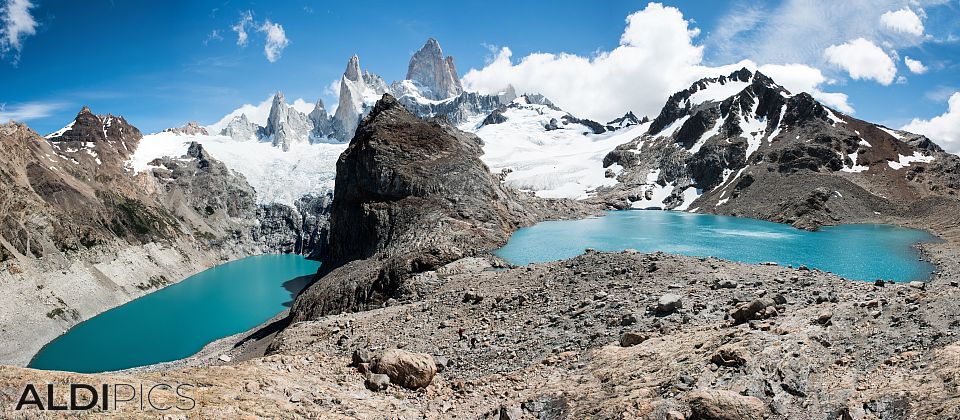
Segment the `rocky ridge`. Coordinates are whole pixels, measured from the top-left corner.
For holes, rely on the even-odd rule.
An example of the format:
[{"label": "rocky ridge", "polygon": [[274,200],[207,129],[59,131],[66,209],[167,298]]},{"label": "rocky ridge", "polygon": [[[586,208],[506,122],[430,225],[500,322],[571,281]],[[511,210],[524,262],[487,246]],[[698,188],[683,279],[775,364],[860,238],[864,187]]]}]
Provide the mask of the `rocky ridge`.
[{"label": "rocky ridge", "polygon": [[[824,106],[806,93],[792,94],[761,73],[743,69],[725,76],[700,80],[687,89],[672,95],[644,135],[620,146],[606,156],[603,164],[615,171],[619,183],[600,194],[615,208],[660,208],[745,216],[793,224],[807,229],[827,224],[867,220],[878,214],[907,214],[915,203],[933,197],[954,197],[957,185],[955,177],[960,159],[939,149],[926,138],[862,121]],[[932,169],[937,175],[926,176]]]}]

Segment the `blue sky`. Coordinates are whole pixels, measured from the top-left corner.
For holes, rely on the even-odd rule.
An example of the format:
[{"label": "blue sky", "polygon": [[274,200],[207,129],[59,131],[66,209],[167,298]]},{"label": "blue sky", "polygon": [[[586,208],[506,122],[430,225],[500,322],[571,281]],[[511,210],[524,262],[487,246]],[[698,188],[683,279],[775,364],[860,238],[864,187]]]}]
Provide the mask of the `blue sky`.
[{"label": "blue sky", "polygon": [[[259,103],[274,91],[283,90],[287,97],[336,102],[328,87],[339,78],[350,55],[359,54],[362,66],[391,81],[403,78],[409,57],[429,37],[437,37],[446,53],[455,56],[461,77],[471,69],[483,69],[508,46],[512,63],[502,74],[488,68],[467,79],[477,88],[503,80],[521,80],[527,70],[514,66],[531,53],[567,53],[587,61],[623,46],[627,16],[652,8],[642,1],[579,2],[575,1],[446,2],[180,1],[149,2],[131,1],[2,0],[0,28],[0,93],[0,118],[24,120],[42,134],[62,127],[85,104],[99,113],[122,114],[147,133],[194,120],[210,124],[244,103]],[[694,56],[678,64],[710,70],[746,60],[761,65],[799,64],[822,73],[823,82],[804,82],[826,93],[842,93],[857,117],[899,127],[916,118],[928,119],[947,112],[947,101],[960,86],[960,2],[901,0],[818,2],[811,0],[784,0],[780,2],[742,1],[723,2],[665,1],[663,5],[679,9],[690,39],[658,40],[649,48],[669,62],[678,56],[655,46],[677,42]],[[661,104],[668,92],[688,80],[663,80],[663,75],[634,70],[627,64],[602,67],[637,90],[616,89],[624,97],[649,97],[648,102],[624,101],[622,107],[652,109],[651,100]],[[851,63],[846,44],[860,38],[874,45],[894,64],[895,76],[877,71],[876,55]],[[919,18],[923,32],[911,34],[912,27],[882,27],[881,13],[907,10]],[[623,97],[563,97],[558,102],[590,116],[590,102],[605,102],[609,108],[619,108]],[[281,28],[287,43],[270,61],[264,49],[268,24]],[[549,64],[565,77],[590,79],[580,73],[600,66],[565,68],[555,54]],[[231,29],[250,11],[247,46],[238,45],[238,33]],[[905,55],[922,63],[927,71],[916,75],[906,66]],[[844,19],[843,24],[827,25],[831,19]],[[656,56],[643,65],[656,68]],[[658,85],[653,91],[644,84]]]}]

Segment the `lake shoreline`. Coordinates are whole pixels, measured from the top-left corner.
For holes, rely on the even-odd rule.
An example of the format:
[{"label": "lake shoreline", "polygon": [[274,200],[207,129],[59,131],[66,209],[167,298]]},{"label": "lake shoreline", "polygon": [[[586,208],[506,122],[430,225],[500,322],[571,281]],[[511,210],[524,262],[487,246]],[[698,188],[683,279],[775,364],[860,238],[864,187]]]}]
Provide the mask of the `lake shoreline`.
[{"label": "lake shoreline", "polygon": [[[175,284],[209,268],[249,256],[245,253],[228,254],[218,251],[200,250],[193,244],[180,244],[163,245],[151,243],[136,247],[126,246],[115,252],[112,248],[98,250],[98,255],[92,256],[77,255],[62,262],[50,258],[33,260],[28,264],[19,263],[21,272],[15,274],[7,263],[6,270],[0,271],[0,293],[15,299],[0,308],[0,320],[6,327],[0,340],[0,363],[25,367],[46,345],[60,337],[73,327],[112,309]],[[49,299],[30,297],[42,293],[58,295],[68,298],[66,302],[60,301],[56,307],[44,302]],[[63,307],[65,316],[50,316],[57,307]],[[45,287],[36,286],[37,280],[30,280],[37,276],[44,277]],[[163,282],[151,282],[151,278],[163,279]]]},{"label": "lake shoreline", "polygon": [[[316,270],[316,263],[294,254],[260,254],[223,263],[197,273],[170,286],[105,311],[77,325],[43,346],[32,358],[28,366],[34,368],[100,372],[114,369],[67,367],[63,363],[80,367],[84,363],[135,363],[139,359],[153,357],[166,357],[164,351],[183,352],[184,346],[200,345],[201,349],[210,343],[224,337],[214,331],[225,328],[232,329],[235,323],[244,323],[241,332],[277,314],[271,309],[275,304],[280,312],[287,309],[279,303],[291,304],[294,297]],[[96,358],[79,359],[72,353],[82,350],[81,354],[98,354]],[[114,337],[112,331],[129,331],[121,337]],[[182,328],[187,325],[196,330],[196,334],[191,334]],[[276,273],[283,278],[277,281],[272,273]],[[191,311],[201,311],[194,316]]]},{"label": "lake shoreline", "polygon": [[784,224],[742,217],[667,211],[608,211],[604,217],[562,221],[549,221],[521,229],[514,233],[507,244],[492,253],[515,265],[554,261],[579,255],[586,248],[612,252],[633,248],[644,253],[657,251],[699,257],[711,256],[732,261],[751,263],[775,261],[781,265],[806,266],[836,273],[851,280],[871,282],[880,279],[904,282],[916,280],[929,281],[936,267],[932,262],[924,260],[918,245],[939,239],[928,231],[881,223],[856,223],[827,226],[817,231],[809,231]]}]

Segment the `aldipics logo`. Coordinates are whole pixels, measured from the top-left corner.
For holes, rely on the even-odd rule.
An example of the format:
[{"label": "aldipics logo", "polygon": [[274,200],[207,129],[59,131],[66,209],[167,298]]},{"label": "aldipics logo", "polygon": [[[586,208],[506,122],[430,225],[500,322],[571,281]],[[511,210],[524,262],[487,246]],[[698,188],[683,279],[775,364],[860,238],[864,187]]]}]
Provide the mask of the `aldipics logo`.
[{"label": "aldipics logo", "polygon": [[165,383],[146,384],[108,383],[94,385],[78,383],[68,384],[48,384],[42,385],[26,384],[16,405],[16,410],[37,409],[43,411],[84,411],[88,410],[107,411],[189,411],[198,406],[194,393],[198,387],[194,384],[180,383],[169,384]]}]

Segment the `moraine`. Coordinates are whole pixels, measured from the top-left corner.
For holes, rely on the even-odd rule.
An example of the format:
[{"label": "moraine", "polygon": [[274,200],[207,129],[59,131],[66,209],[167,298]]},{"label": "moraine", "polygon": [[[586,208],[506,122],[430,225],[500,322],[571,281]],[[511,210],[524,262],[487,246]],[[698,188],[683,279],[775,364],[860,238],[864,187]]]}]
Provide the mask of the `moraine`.
[{"label": "moraine", "polygon": [[643,252],[659,251],[694,256],[711,256],[747,263],[775,262],[782,265],[805,266],[835,273],[843,277],[856,280],[888,279],[898,281],[928,280],[935,267],[921,258],[917,243],[934,241],[934,237],[923,231],[878,224],[854,224],[825,227],[815,232],[800,230],[787,225],[745,218],[662,211],[628,210],[608,212],[604,217],[565,221],[549,221],[518,230],[496,254],[513,264],[519,265],[559,260],[579,255],[588,248],[606,251],[633,249]]},{"label": "moraine", "polygon": [[308,282],[317,271],[320,264],[296,255],[282,254],[255,256],[227,263],[202,272],[173,285],[110,310],[75,326],[43,348],[30,363],[28,367],[47,370],[64,370],[84,373],[111,371],[181,359],[196,353],[205,345],[218,339],[245,331],[260,324],[289,307],[294,297]]}]

